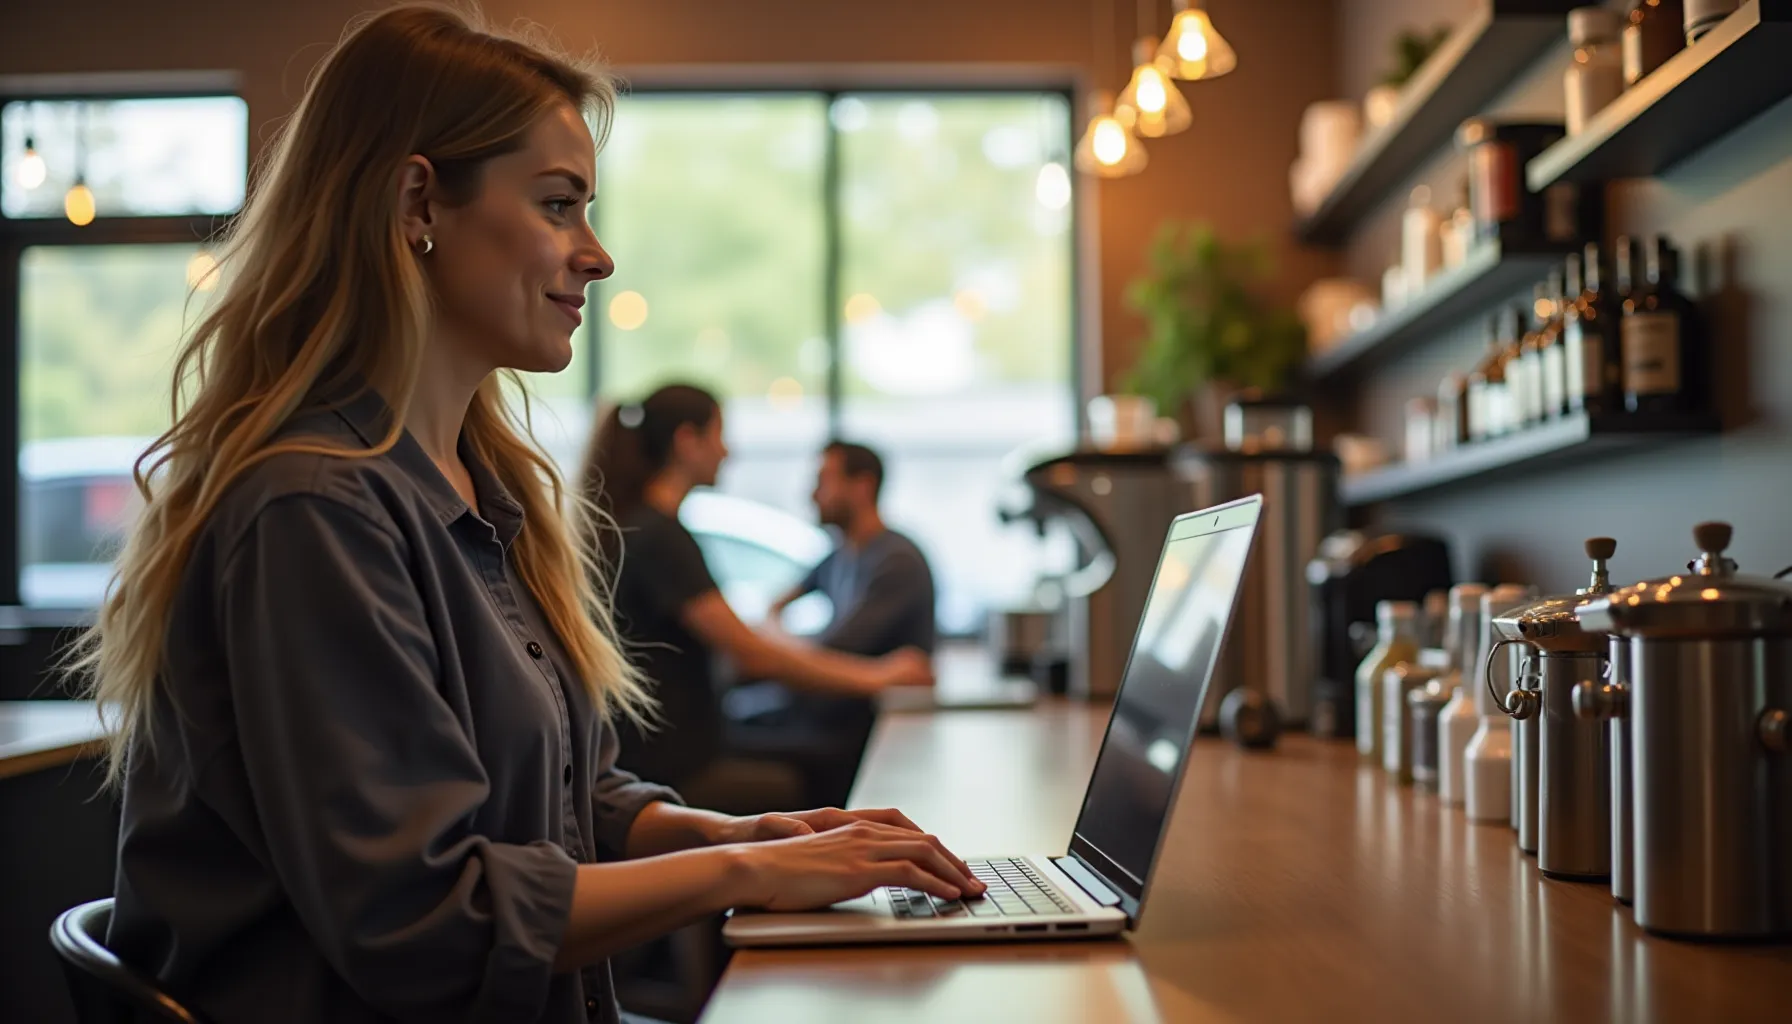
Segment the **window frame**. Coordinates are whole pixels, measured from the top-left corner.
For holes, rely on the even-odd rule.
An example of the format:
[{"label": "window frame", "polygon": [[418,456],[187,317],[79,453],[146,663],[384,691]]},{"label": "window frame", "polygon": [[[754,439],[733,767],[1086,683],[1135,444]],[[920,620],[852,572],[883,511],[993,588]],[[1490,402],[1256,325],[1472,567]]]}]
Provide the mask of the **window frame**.
[{"label": "window frame", "polygon": [[[227,229],[236,214],[161,215],[153,216],[111,215],[97,218],[85,226],[77,226],[62,218],[10,218],[0,211],[0,368],[10,379],[0,390],[0,451],[11,452],[11,472],[0,472],[0,538],[11,539],[0,545],[0,608],[21,605],[22,538],[19,503],[23,483],[18,464],[22,407],[22,263],[24,250],[38,245],[65,248],[125,245],[200,245]],[[42,79],[0,77],[0,122],[6,105],[15,102],[94,102],[221,97],[244,99],[232,73],[198,72],[172,75],[139,75],[49,76]],[[252,134],[245,131],[245,149]]]}]

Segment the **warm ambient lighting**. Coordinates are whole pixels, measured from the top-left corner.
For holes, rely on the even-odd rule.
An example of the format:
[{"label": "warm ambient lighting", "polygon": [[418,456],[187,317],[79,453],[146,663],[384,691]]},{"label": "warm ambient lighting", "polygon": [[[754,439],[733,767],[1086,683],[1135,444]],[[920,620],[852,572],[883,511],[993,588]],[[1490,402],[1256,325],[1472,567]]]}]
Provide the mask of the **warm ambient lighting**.
[{"label": "warm ambient lighting", "polygon": [[1037,201],[1044,207],[1051,210],[1062,210],[1068,206],[1072,198],[1072,186],[1068,172],[1062,163],[1050,162],[1041,166],[1037,176],[1035,193]]},{"label": "warm ambient lighting", "polygon": [[852,295],[846,302],[844,311],[846,321],[850,324],[858,324],[874,318],[883,310],[876,297],[863,292]]},{"label": "warm ambient lighting", "polygon": [[94,220],[96,211],[93,192],[78,178],[66,195],[64,204],[65,214],[70,222],[77,226],[86,226]]},{"label": "warm ambient lighting", "polygon": [[973,323],[981,320],[986,312],[986,307],[980,295],[972,289],[961,289],[955,295],[953,301],[955,309],[963,319]]},{"label": "warm ambient lighting", "polygon": [[201,251],[195,253],[189,260],[186,266],[186,278],[189,286],[198,291],[210,291],[215,289],[218,283],[218,261],[210,252]]},{"label": "warm ambient lighting", "polygon": [[773,381],[768,390],[768,399],[773,408],[782,411],[790,411],[800,405],[803,395],[802,385],[792,377],[782,377]]},{"label": "warm ambient lighting", "polygon": [[32,138],[26,137],[23,156],[15,166],[15,182],[21,189],[29,191],[43,184],[47,176],[47,165],[36,149]]},{"label": "warm ambient lighting", "polygon": [[630,290],[617,294],[611,301],[608,308],[609,319],[618,329],[629,331],[637,329],[644,324],[648,316],[648,303],[640,293]]},{"label": "warm ambient lighting", "polygon": [[1111,94],[1097,93],[1092,106],[1096,112],[1077,147],[1074,160],[1077,168],[1081,172],[1109,178],[1123,177],[1142,172],[1148,161],[1143,146],[1124,123],[1111,113]]},{"label": "warm ambient lighting", "polygon": [[1203,0],[1173,0],[1172,5],[1177,12],[1157,54],[1171,78],[1191,81],[1216,77],[1232,71],[1236,66],[1236,55],[1228,43],[1219,35],[1207,13],[1202,8]]},{"label": "warm ambient lighting", "polygon": [[1174,134],[1187,129],[1192,121],[1192,114],[1186,100],[1169,77],[1160,58],[1156,56],[1157,40],[1145,36],[1135,43],[1133,56],[1137,66],[1129,83],[1116,102],[1115,115],[1141,138],[1156,138]]}]

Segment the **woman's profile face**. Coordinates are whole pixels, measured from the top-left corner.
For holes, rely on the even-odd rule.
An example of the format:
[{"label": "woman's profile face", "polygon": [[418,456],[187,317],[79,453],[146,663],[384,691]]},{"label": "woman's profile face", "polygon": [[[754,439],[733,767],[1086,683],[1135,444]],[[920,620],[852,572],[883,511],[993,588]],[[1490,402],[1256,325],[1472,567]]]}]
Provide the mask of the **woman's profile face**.
[{"label": "woman's profile face", "polygon": [[571,362],[573,333],[580,325],[587,283],[609,277],[615,267],[585,219],[595,180],[595,146],[587,126],[572,105],[565,104],[529,129],[522,149],[487,160],[475,198],[461,206],[431,205],[433,250],[422,258],[438,297],[437,343],[456,347],[459,355],[483,367],[557,373]]}]

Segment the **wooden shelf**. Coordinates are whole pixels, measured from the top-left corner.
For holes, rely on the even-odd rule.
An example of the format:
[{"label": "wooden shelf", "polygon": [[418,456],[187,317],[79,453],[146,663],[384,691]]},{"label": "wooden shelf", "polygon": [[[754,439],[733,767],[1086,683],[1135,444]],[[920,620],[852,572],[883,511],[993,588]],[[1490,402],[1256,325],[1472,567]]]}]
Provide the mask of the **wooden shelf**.
[{"label": "wooden shelf", "polygon": [[1577,4],[1573,0],[1484,0],[1406,85],[1392,121],[1363,137],[1352,163],[1317,209],[1295,225],[1296,238],[1308,244],[1342,245],[1356,225],[1450,141],[1461,122],[1479,112],[1485,104],[1518,77],[1546,48],[1566,36],[1566,12]]},{"label": "wooden shelf", "polygon": [[1372,326],[1347,337],[1307,360],[1304,373],[1309,380],[1318,380],[1364,369],[1402,353],[1444,329],[1460,324],[1495,302],[1542,278],[1573,249],[1541,253],[1515,253],[1504,250],[1498,242],[1489,242],[1472,249],[1464,263],[1431,279],[1421,294],[1393,312],[1382,315]]},{"label": "wooden shelf", "polygon": [[1581,132],[1553,145],[1527,163],[1526,178],[1531,191],[1540,191],[1557,182],[1584,182],[1650,176],[1665,171],[1792,94],[1792,0],[1748,0],[1732,15],[1595,115]]},{"label": "wooden shelf", "polygon": [[1340,494],[1347,505],[1354,507],[1411,495],[1477,479],[1483,479],[1521,467],[1530,470],[1553,464],[1582,460],[1625,449],[1659,445],[1687,437],[1711,435],[1720,430],[1717,418],[1709,415],[1636,416],[1624,414],[1596,417],[1576,414],[1494,440],[1470,444],[1422,463],[1402,463],[1341,479]]}]

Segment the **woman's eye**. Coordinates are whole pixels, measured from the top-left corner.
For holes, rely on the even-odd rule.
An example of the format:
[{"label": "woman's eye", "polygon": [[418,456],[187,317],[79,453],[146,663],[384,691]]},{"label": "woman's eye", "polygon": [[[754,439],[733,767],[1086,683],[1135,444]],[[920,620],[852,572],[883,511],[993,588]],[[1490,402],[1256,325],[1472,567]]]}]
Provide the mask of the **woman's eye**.
[{"label": "woman's eye", "polygon": [[563,215],[575,204],[573,199],[565,197],[556,197],[545,201],[543,205],[552,211],[557,215]]}]

